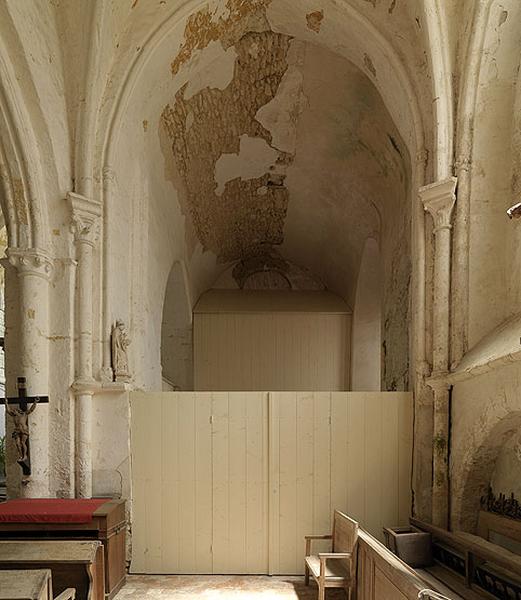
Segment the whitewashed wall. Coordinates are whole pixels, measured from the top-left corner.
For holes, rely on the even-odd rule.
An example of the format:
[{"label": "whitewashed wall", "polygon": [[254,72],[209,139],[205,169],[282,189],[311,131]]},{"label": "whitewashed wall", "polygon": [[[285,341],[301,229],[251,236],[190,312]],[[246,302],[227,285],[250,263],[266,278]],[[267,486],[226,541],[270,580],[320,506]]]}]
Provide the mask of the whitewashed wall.
[{"label": "whitewashed wall", "polygon": [[350,334],[351,316],[348,306],[337,296],[321,292],[253,292],[213,290],[203,296],[194,311],[194,381],[196,390],[324,390],[342,391],[349,389]]}]

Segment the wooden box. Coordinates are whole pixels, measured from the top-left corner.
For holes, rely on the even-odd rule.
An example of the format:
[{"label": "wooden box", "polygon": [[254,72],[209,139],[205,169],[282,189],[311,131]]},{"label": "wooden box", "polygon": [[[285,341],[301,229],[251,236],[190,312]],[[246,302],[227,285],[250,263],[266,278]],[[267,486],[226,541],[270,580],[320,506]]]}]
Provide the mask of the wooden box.
[{"label": "wooden box", "polygon": [[125,500],[108,500],[94,512],[92,520],[87,523],[6,523],[0,522],[0,540],[100,540],[103,544],[105,571],[105,596],[107,600],[111,600],[125,583],[126,575],[126,527]]}]

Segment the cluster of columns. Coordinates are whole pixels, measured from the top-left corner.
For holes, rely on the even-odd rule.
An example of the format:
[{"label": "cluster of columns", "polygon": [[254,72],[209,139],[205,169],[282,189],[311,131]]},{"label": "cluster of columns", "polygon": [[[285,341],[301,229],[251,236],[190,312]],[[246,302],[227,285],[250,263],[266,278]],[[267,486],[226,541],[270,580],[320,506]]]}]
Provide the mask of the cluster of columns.
[{"label": "cluster of columns", "polygon": [[433,442],[432,449],[433,479],[432,502],[432,521],[434,525],[444,528],[449,527],[449,465],[450,387],[447,382],[450,360],[450,306],[451,284],[451,222],[453,209],[456,201],[456,192],[457,178],[452,177],[421,188],[419,192],[420,199],[425,209],[433,218],[434,252],[433,293],[432,312],[432,372],[427,381],[433,392]]},{"label": "cluster of columns", "polygon": [[[70,192],[67,196],[71,217],[71,227],[75,246],[76,282],[75,326],[77,341],[77,354],[73,390],[75,407],[75,493],[77,497],[92,497],[92,459],[91,440],[92,418],[92,398],[100,384],[95,381],[92,371],[93,291],[94,274],[93,255],[100,225],[101,203]],[[16,278],[16,300],[13,304],[13,314],[8,316],[19,324],[15,327],[7,327],[6,342],[8,348],[16,348],[17,364],[10,377],[25,376],[28,387],[28,395],[47,395],[49,387],[49,304],[50,285],[54,262],[43,249],[9,247],[2,262],[8,279]],[[31,452],[31,475],[21,479],[20,492],[21,497],[48,497],[50,493],[50,467],[49,460],[50,426],[50,404],[42,404],[29,417]],[[18,468],[16,464],[13,473],[17,474]],[[16,335],[16,340],[10,337]]]},{"label": "cluster of columns", "polygon": [[75,399],[75,418],[76,422],[75,443],[76,496],[82,498],[92,498],[92,447],[91,443],[92,425],[92,399],[98,385],[93,376],[92,367],[93,346],[92,342],[93,320],[93,256],[95,244],[99,238],[100,217],[102,212],[101,203],[75,193],[69,193],[67,199],[71,207],[72,227],[76,249],[77,270],[76,293],[77,302],[76,307],[78,345],[76,367],[76,375],[73,387]]}]

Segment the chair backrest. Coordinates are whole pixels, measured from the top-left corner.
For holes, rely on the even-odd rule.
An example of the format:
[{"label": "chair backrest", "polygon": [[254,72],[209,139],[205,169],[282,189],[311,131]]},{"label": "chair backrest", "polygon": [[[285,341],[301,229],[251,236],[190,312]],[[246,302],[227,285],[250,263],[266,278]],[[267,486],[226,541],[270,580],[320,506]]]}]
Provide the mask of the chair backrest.
[{"label": "chair backrest", "polygon": [[353,552],[358,536],[358,523],[343,513],[335,509],[334,515],[333,530],[333,552]]}]

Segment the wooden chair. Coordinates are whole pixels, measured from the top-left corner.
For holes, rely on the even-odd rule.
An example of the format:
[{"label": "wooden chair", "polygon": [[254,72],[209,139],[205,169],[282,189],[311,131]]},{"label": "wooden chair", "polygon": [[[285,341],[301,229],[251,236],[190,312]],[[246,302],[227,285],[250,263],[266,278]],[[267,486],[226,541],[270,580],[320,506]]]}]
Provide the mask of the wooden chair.
[{"label": "wooden chair", "polygon": [[[356,582],[356,546],[358,535],[358,523],[339,511],[335,509],[332,534],[320,535],[306,535],[305,584],[309,585],[310,573],[318,584],[318,600],[325,600],[325,588],[345,588],[348,600],[352,598]],[[311,540],[332,540],[332,551],[328,553],[311,554]]]}]

